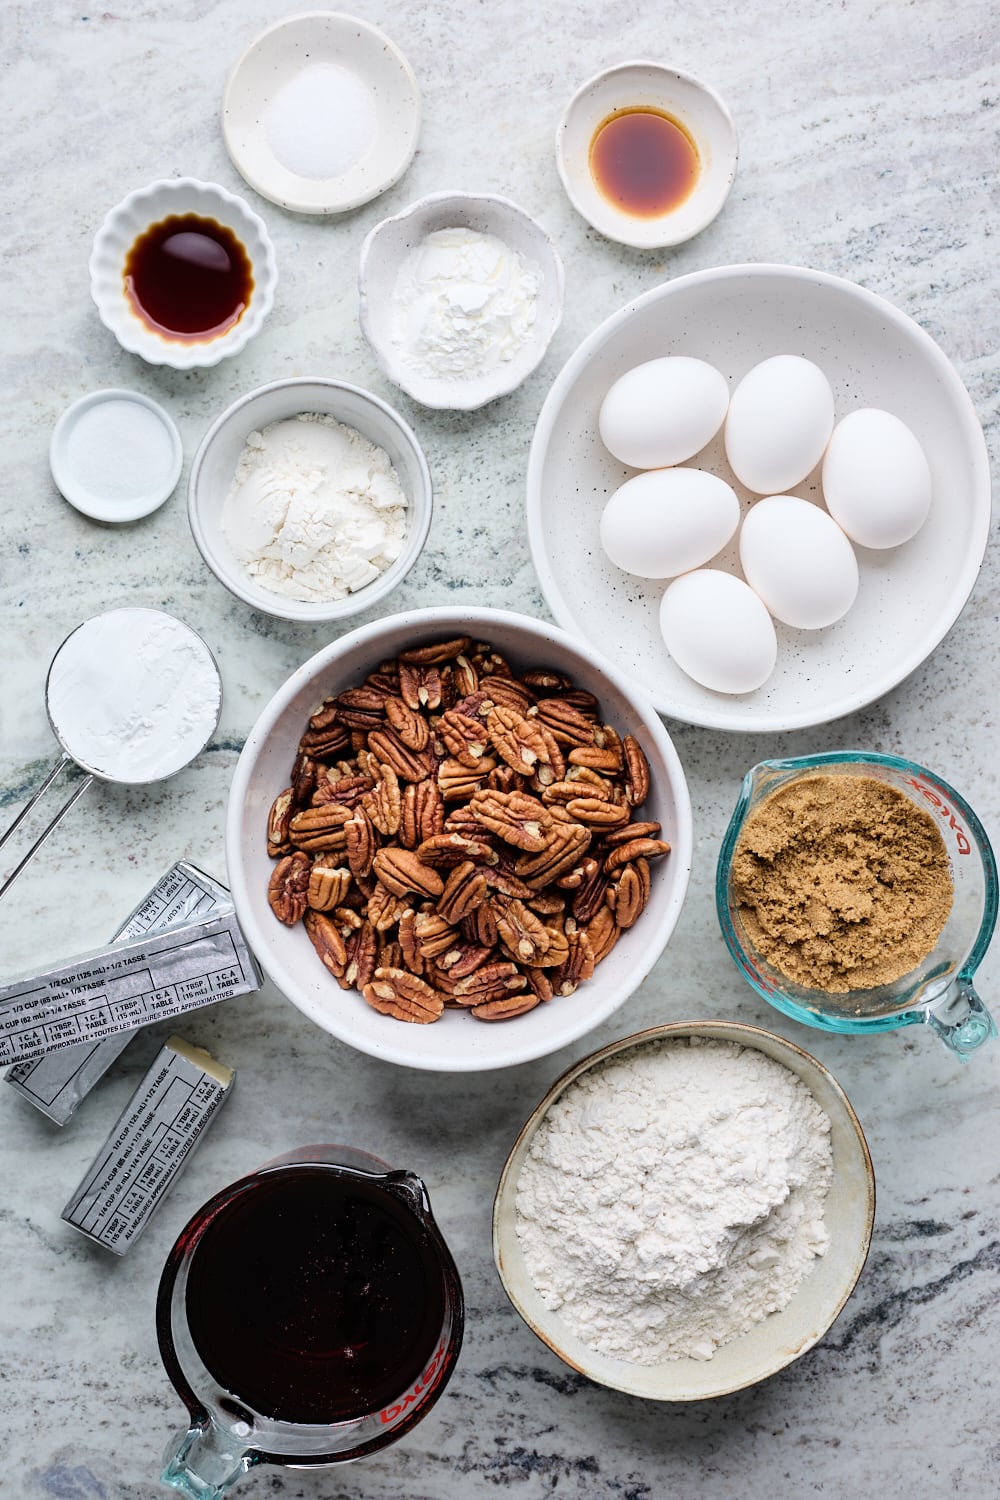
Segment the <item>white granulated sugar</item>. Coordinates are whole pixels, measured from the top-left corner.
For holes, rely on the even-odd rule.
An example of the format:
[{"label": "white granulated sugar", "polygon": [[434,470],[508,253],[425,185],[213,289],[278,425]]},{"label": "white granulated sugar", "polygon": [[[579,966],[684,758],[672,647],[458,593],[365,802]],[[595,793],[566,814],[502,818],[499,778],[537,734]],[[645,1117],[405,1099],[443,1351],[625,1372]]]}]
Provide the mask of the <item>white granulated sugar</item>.
[{"label": "white granulated sugar", "polygon": [[234,554],[254,579],[270,591],[303,602],[335,602],[373,581],[400,555],[406,530],[406,497],[387,453],[355,430],[326,415],[309,413],[273,423],[248,437],[224,505],[221,526]]},{"label": "white granulated sugar", "polygon": [[402,260],[392,292],[391,338],[398,354],[409,370],[425,377],[458,380],[486,375],[514,358],[531,338],[542,281],[542,271],[497,237],[461,226],[432,232]]},{"label": "white granulated sugar", "polygon": [[266,138],[276,158],[285,169],[303,178],[321,181],[337,177],[351,169],[365,156],[376,138],[378,122],[375,100],[369,87],[353,72],[337,63],[313,63],[292,76],[277,92],[266,113]]},{"label": "white granulated sugar", "polygon": [[645,1366],[685,1356],[707,1361],[717,1349],[787,1303],[829,1241],[822,1214],[833,1171],[829,1120],[801,1079],[762,1052],[732,1043],[692,1038],[640,1047],[597,1067],[575,1081],[547,1112],[532,1141],[517,1184],[517,1230],[527,1270],[544,1301],[585,1344],[605,1354]]}]

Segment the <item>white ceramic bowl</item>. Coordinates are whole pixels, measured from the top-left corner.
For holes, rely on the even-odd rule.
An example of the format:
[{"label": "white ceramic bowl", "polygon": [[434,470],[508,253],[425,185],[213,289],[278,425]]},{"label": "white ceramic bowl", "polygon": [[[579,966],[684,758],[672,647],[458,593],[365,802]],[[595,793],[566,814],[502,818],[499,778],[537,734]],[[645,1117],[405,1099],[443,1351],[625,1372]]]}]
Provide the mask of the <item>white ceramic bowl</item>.
[{"label": "white ceramic bowl", "polygon": [[[82,513],[94,519],[114,524],[131,522],[151,514],[169,498],[178,484],[183,464],[183,448],[179,432],[170,414],[160,405],[142,393],[115,388],[91,392],[71,404],[56,423],[50,442],[50,468],[55,484],[66,500]],[[127,456],[124,464],[120,456],[123,448]]]},{"label": "white ceramic bowl", "polygon": [[[188,514],[193,537],[206,564],[229,591],[260,612],[308,624],[349,619],[374,605],[400,583],[420,555],[431,523],[433,503],[432,483],[424,454],[411,429],[389,405],[363,389],[331,379],[317,377],[279,380],[243,395],[216,419],[202,440],[191,467],[188,494]],[[375,580],[343,599],[329,602],[303,602],[272,591],[250,575],[233,552],[222,526],[224,504],[248,434],[301,413],[323,413],[354,429],[387,452],[408,500],[405,543],[399,557]]]},{"label": "white ceramic bowl", "polygon": [[[556,160],[563,186],[573,206],[598,232],[622,244],[645,249],[681,244],[705,228],[721,211],[735,178],[738,160],[738,136],[727,106],[712,88],[689,74],[648,61],[632,61],[609,68],[587,81],[572,98],[556,131]],[[678,206],[652,218],[630,214],[604,196],[595,183],[590,160],[591,145],[598,128],[610,118],[640,108],[652,109],[667,115],[683,128],[698,150],[699,174],[695,187]]]},{"label": "white ceramic bowl", "polygon": [[[242,199],[218,186],[187,178],[162,180],[135,191],[109,212],[97,233],[89,264],[92,297],[102,320],[124,348],[151,363],[182,369],[211,366],[239,352],[260,330],[272,306],[278,277],[274,250],[263,221]],[[220,336],[196,340],[176,339],[155,332],[134,310],[125,294],[124,269],[128,253],[141,233],[172,216],[189,214],[212,220],[231,230],[245,249],[252,268],[253,284],[249,302],[238,321]]]},{"label": "white ceramic bowl", "polygon": [[[275,694],[251,731],[237,765],[230,794],[226,834],[229,880],[241,926],[257,957],[279,990],[321,1029],[364,1052],[406,1066],[444,1072],[470,1072],[505,1067],[548,1054],[578,1038],[609,1017],[640,984],[660,956],[678,918],[688,882],[692,844],[690,803],[683,771],[667,732],[647,704],[615,669],[605,670],[558,628],[513,613],[476,608],[445,607],[401,613],[360,628],[328,646],[304,663]],[[598,695],[606,721],[635,735],[649,760],[652,788],[643,813],[661,823],[672,852],[652,865],[652,889],[648,908],[599,965],[592,979],[570,996],[558,998],[510,1021],[487,1023],[452,1009],[431,1025],[406,1024],[375,1012],[358,993],[342,991],[320,962],[301,923],[290,929],[276,920],[267,903],[267,887],[273,864],[266,851],[266,823],[272,801],[286,786],[306,720],[326,697],[358,683],[380,662],[416,644],[465,634],[490,643],[521,670],[547,665],[570,675],[579,686]]]},{"label": "white ceramic bowl", "polygon": [[[985,441],[967,391],[943,352],[913,320],[876,295],[843,279],[813,270],[761,264],[698,271],[656,288],[620,309],[586,338],[561,371],[542,407],[528,460],[527,513],[530,550],[547,601],[559,624],[603,652],[647,692],[661,713],[685,722],[728,730],[777,731],[824,723],[861,708],[896,686],[928,656],[957,618],[975,582],[988,538],[991,496]],[[919,434],[931,466],[934,495],[929,519],[914,539],[891,551],[858,550],[861,585],[856,603],[841,621],[825,630],[805,631],[778,625],[778,661],[773,675],[758,691],[731,697],[702,688],[675,665],[662,642],[657,614],[666,583],[628,575],[609,562],[598,541],[599,518],[608,497],[633,471],[612,458],[601,442],[597,423],[601,401],[615,379],[634,365],[661,355],[692,355],[716,364],[733,385],[758,361],[778,353],[796,353],[817,362],[832,382],[838,419],[859,406],[885,407]],[[745,514],[749,496],[729,472],[720,435],[690,462],[733,482]],[[738,538],[710,565],[739,574]],[[795,490],[804,496],[819,495],[816,473]]]},{"label": "white ceramic bowl", "polygon": [[[402,176],[413,157],[420,128],[420,102],[417,81],[405,57],[385,34],[363,19],[335,12],[314,12],[282,18],[254,39],[238,60],[227,83],[222,110],[223,137],[233,163],[252,188],[287,210],[313,214],[335,214],[357,207],[389,188]],[[308,68],[343,69],[354,76],[355,86],[367,91],[376,126],[369,146],[334,175],[304,175],[276,153],[269,122],[276,99]],[[320,127],[335,130],[338,119],[333,111],[328,119],[320,118]],[[306,87],[305,107],[311,98],[311,82],[299,79],[298,88]],[[286,107],[295,116],[295,95]]]},{"label": "white ceramic bowl", "polygon": [[[388,378],[424,406],[440,409],[473,410],[516,389],[540,363],[562,317],[564,274],[562,262],[551,238],[533,218],[511,201],[499,196],[441,192],[425,196],[398,214],[381,222],[368,234],[362,247],[359,270],[360,324],[380,367]],[[393,291],[402,262],[429,234],[448,228],[466,228],[498,238],[542,273],[531,335],[515,355],[480,375],[458,379],[429,376],[406,362],[395,342],[393,324]]]},{"label": "white ceramic bowl", "polygon": [[[690,1401],[727,1395],[770,1376],[797,1359],[824,1336],[853,1291],[867,1258],[874,1220],[875,1181],[868,1149],[859,1121],[839,1084],[814,1057],[771,1032],[741,1024],[721,1022],[684,1022],[657,1027],[620,1039],[578,1062],[559,1078],[526,1122],[504,1166],[495,1200],[493,1219],[494,1258],[505,1291],[525,1323],[564,1362],[600,1385],[656,1401]],[[646,1367],[598,1353],[585,1345],[543,1301],[525,1266],[516,1227],[517,1180],[535,1132],[549,1108],[577,1077],[609,1058],[652,1042],[692,1036],[755,1048],[782,1064],[803,1080],[831,1121],[833,1175],[824,1214],[830,1241],[826,1255],[818,1259],[785,1308],[718,1349],[709,1361],[681,1358]]]}]

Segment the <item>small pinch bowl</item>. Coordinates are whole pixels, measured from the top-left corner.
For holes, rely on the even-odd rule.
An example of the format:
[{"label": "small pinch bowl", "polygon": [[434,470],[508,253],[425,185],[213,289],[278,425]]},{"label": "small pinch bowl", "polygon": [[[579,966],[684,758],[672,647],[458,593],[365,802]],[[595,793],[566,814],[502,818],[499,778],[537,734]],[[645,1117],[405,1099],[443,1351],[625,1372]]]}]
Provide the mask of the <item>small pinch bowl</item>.
[{"label": "small pinch bowl", "polygon": [[[602,71],[583,84],[567,106],[556,133],[556,161],[562,183],[572,205],[583,218],[608,239],[640,249],[668,247],[687,241],[710,224],[723,209],[736,175],[738,160],[738,135],[729,110],[715,90],[692,75],[651,61],[630,61]],[[636,217],[617,207],[599,191],[590,169],[590,147],[597,129],[608,119],[638,108],[658,110],[679,124],[695,144],[700,160],[699,179],[687,199],[657,217]]]},{"label": "small pinch bowl", "polygon": [[[269,383],[240,397],[217,418],[201,441],[191,468],[188,493],[188,516],[193,538],[207,566],[231,593],[260,612],[299,623],[331,623],[350,619],[377,604],[401,582],[421,555],[434,511],[432,482],[425,456],[411,428],[386,402],[359,387],[332,379],[296,377]],[[249,433],[302,413],[320,413],[356,430],[387,453],[407,498],[407,526],[402,552],[386,570],[364,587],[337,601],[300,601],[272,591],[251,576],[233,552],[222,526],[225,499]]]},{"label": "small pinch bowl", "polygon": [[[688,884],[692,847],[691,811],[685,776],[675,749],[658,717],[622,675],[587,652],[557,627],[512,612],[450,605],[402,612],[360,627],[330,644],[297,669],[277,691],[250,731],[233,777],[227,814],[226,841],[229,881],[241,927],[266,972],[281,993],[323,1032],[365,1053],[403,1066],[437,1072],[468,1073],[507,1067],[550,1054],[601,1024],[628,999],[660,958],[679,916]],[[307,719],[326,698],[360,682],[382,662],[405,649],[462,635],[491,644],[519,671],[546,666],[571,676],[578,687],[597,694],[605,721],[637,738],[649,763],[651,788],[641,816],[660,822],[672,852],[653,863],[650,899],[645,911],[574,994],[557,998],[509,1021],[486,1022],[452,1009],[431,1025],[407,1024],[374,1011],[357,991],[343,991],[319,959],[301,922],[290,928],[277,921],[268,903],[268,881],[275,864],[267,855],[266,825],[273,800],[285,789]]]},{"label": "small pinch bowl", "polygon": [[[362,246],[359,267],[360,324],[380,368],[387,378],[424,406],[435,409],[474,410],[516,389],[539,365],[561,320],[565,272],[554,242],[538,222],[510,200],[494,195],[441,192],[423,197],[398,214],[382,221],[371,230]],[[405,363],[393,341],[393,290],[402,261],[430,233],[457,226],[497,237],[541,271],[542,279],[531,336],[514,357],[478,377],[457,379],[429,377]]]},{"label": "small pinch bowl", "polygon": [[[108,214],[97,233],[89,263],[92,296],[101,319],[126,351],[137,354],[149,363],[183,369],[212,366],[240,351],[260,330],[272,308],[277,280],[275,251],[262,219],[240,198],[217,185],[186,178],[160,180],[130,194]],[[125,296],[123,268],[130,248],[144,231],[173,215],[194,214],[227,227],[242,244],[252,267],[253,286],[248,304],[237,322],[221,335],[197,340],[174,339],[158,334],[140,319]]]},{"label": "small pinch bowl", "polygon": [[[600,1385],[649,1400],[685,1402],[726,1396],[770,1377],[806,1353],[827,1333],[856,1286],[868,1255],[875,1212],[875,1179],[867,1144],[859,1121],[840,1085],[817,1059],[774,1033],[739,1023],[708,1021],[670,1023],[627,1036],[574,1063],[555,1083],[529,1117],[510,1152],[499,1181],[493,1209],[493,1246],[495,1263],[506,1294],[524,1322],[565,1364]],[[721,1347],[705,1362],[686,1357],[645,1367],[594,1351],[568,1330],[559,1314],[546,1307],[525,1266],[516,1227],[517,1180],[535,1133],[549,1108],[579,1076],[610,1058],[637,1047],[689,1037],[734,1043],[759,1050],[788,1068],[805,1083],[830,1120],[834,1171],[824,1214],[830,1242],[825,1256],[818,1258],[786,1306]]]}]

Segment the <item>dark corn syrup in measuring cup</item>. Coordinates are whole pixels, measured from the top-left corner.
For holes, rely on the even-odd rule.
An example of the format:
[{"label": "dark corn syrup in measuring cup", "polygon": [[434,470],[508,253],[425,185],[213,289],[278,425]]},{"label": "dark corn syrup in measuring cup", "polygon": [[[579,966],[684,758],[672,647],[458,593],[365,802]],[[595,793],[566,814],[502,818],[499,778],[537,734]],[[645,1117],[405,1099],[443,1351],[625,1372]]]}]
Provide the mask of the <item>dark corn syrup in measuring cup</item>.
[{"label": "dark corn syrup in measuring cup", "polygon": [[254,285],[251,262],[244,247],[232,230],[216,221],[194,214],[173,215],[149,227],[136,239],[126,255],[123,272],[125,294],[134,311],[149,328],[168,339],[181,342],[198,342],[222,335],[238,322],[250,300]]},{"label": "dark corn syrup in measuring cup", "polygon": [[278,1172],[224,1205],[198,1240],[188,1274],[185,1305],[192,1339],[205,1365],[221,1386],[258,1413],[283,1422],[328,1424],[356,1419],[379,1411],[400,1398],[421,1373],[434,1352],[445,1318],[445,1289],[439,1258],[419,1220],[404,1204],[376,1184],[341,1178],[316,1167],[303,1166]]}]

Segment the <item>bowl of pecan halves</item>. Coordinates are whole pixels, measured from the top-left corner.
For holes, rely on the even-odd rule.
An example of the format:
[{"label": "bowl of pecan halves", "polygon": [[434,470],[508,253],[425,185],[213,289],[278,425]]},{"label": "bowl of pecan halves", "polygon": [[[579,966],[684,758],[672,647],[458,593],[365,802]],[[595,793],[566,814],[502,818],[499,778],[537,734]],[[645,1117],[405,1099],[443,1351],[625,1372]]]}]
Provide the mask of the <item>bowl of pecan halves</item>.
[{"label": "bowl of pecan halves", "polygon": [[597,661],[560,628],[504,611],[455,607],[404,612],[359,628],[321,650],[294,673],[268,704],[246,741],[234,776],[227,819],[227,858],[233,897],[244,933],[275,986],[321,1029],[365,1052],[404,1065],[438,1071],[471,1071],[503,1067],[550,1054],[606,1020],[640,984],[660,956],[679,915],[691,870],[691,812],[685,777],[674,747],[655,711],[614,667]]}]

